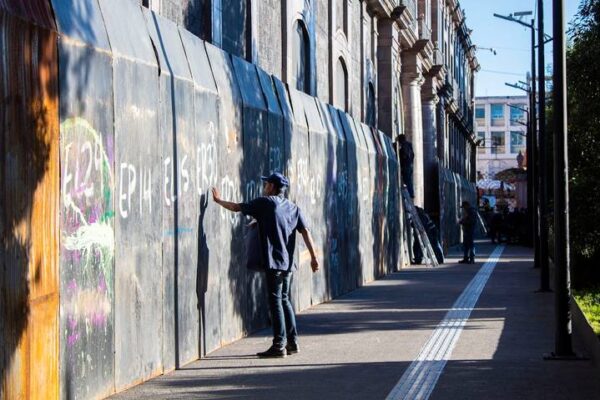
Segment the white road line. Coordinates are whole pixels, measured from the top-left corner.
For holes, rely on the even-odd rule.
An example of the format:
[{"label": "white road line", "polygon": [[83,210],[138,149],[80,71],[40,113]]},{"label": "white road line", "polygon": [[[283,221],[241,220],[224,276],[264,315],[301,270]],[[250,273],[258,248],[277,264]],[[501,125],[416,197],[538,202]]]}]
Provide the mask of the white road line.
[{"label": "white road line", "polygon": [[463,291],[452,307],[438,325],[427,342],[422,348],[416,359],[412,362],[399,381],[389,394],[385,400],[424,400],[428,399],[436,385],[468,319],[497,263],[504,249],[504,245],[496,247],[488,259],[483,265],[475,276]]}]

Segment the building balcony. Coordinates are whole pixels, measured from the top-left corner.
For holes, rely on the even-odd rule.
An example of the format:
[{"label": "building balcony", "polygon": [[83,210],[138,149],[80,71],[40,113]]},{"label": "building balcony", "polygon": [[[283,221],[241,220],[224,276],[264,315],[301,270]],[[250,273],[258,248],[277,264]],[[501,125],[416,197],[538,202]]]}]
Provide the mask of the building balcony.
[{"label": "building balcony", "polygon": [[407,29],[413,31],[416,36],[418,27],[416,23],[417,17],[417,4],[416,0],[393,0],[394,7],[392,12],[391,17],[397,21],[402,29]]},{"label": "building balcony", "polygon": [[418,31],[417,40],[415,44],[416,50],[421,51],[427,49],[427,54],[430,58],[432,56],[433,48],[433,44],[431,40],[432,36],[432,31],[424,16],[418,18],[417,23],[417,27]]},{"label": "building balcony", "polygon": [[444,57],[442,53],[438,47],[434,47],[432,55],[432,64],[431,73],[438,76],[441,79],[443,79],[445,71],[445,64]]}]

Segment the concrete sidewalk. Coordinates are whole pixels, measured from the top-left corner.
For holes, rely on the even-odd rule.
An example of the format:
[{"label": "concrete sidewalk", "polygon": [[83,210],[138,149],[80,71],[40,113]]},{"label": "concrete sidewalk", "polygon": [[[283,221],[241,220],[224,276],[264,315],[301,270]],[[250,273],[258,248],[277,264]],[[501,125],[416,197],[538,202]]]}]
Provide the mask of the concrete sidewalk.
[{"label": "concrete sidewalk", "polygon": [[[257,359],[254,354],[270,346],[270,331],[265,330],[210,354],[205,358],[167,375],[152,380],[112,397],[117,399],[159,398],[180,399],[323,399],[385,399],[418,355],[448,311],[481,268],[483,263],[496,247],[480,245],[477,265],[456,265],[457,257],[449,258],[446,265],[434,269],[413,268],[394,274],[326,304],[319,305],[299,315],[298,322],[301,338],[301,352],[283,359],[271,360]],[[532,270],[531,250],[517,247],[507,247],[502,254],[465,325],[456,335],[456,344],[449,347],[448,360],[441,364],[442,372],[431,379],[431,399],[600,399],[600,369],[593,367],[589,361],[563,362],[542,360],[543,353],[553,350],[553,295],[533,293],[538,286],[538,271]]]}]

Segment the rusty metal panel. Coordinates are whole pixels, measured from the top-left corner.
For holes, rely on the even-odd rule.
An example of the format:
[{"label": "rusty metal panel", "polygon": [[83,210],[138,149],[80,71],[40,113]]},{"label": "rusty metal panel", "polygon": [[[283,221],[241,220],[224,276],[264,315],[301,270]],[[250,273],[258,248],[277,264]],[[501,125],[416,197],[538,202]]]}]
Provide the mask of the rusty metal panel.
[{"label": "rusty metal panel", "polygon": [[0,175],[0,232],[1,236],[0,263],[3,267],[0,275],[0,398],[15,399],[34,397],[58,398],[58,201],[59,197],[58,132],[58,94],[56,34],[46,29],[42,29],[6,13],[7,6],[15,2],[3,2],[0,6]]},{"label": "rusty metal panel", "polygon": [[[155,311],[162,308],[162,238],[161,232],[162,216],[160,204],[161,170],[161,150],[158,131],[158,67],[141,10],[135,3],[116,0],[100,0],[99,4],[103,15],[113,52],[114,141],[115,155],[115,243],[115,305],[114,310],[115,328],[115,389],[118,391],[162,372],[162,316]],[[135,87],[130,86],[135,81]]]},{"label": "rusty metal panel", "polygon": [[[230,201],[241,202],[245,194],[245,186],[243,166],[242,107],[242,99],[229,54],[206,42],[206,48],[210,63],[219,93],[220,125],[220,134],[223,140],[223,145],[219,149],[218,175],[219,179],[218,186],[223,197]],[[221,241],[230,245],[220,246],[221,256],[221,264],[215,267],[215,272],[221,276],[219,291],[221,302],[220,314],[221,344],[227,344],[241,337],[244,332],[244,315],[247,308],[247,271],[245,267],[243,255],[243,233],[244,217],[239,213],[232,213],[222,208],[219,211],[221,219]]]},{"label": "rusty metal panel", "polygon": [[49,0],[31,0],[27,1],[17,0],[0,0],[0,10],[4,10],[9,14],[20,18],[47,30],[56,30],[54,19],[51,6]]},{"label": "rusty metal panel", "polygon": [[220,250],[222,246],[220,224],[220,209],[210,206],[210,187],[216,187],[219,181],[218,171],[219,155],[218,149],[224,147],[225,141],[220,133],[219,110],[219,102],[216,85],[205,48],[204,42],[180,28],[180,32],[194,81],[194,114],[196,149],[194,158],[192,179],[197,197],[196,201],[199,205],[198,225],[197,274],[196,281],[200,327],[200,355],[204,355],[220,346],[221,340],[220,311],[220,295],[219,290],[221,277],[216,268],[221,265]]},{"label": "rusty metal panel", "polygon": [[197,359],[200,353],[199,314],[197,288],[198,262],[198,226],[199,202],[193,186],[193,172],[197,143],[194,110],[195,87],[178,28],[174,23],[144,9],[147,27],[159,57],[161,72],[159,83],[160,100],[159,119],[160,146],[163,152],[161,193],[163,213],[163,365],[165,371]]}]

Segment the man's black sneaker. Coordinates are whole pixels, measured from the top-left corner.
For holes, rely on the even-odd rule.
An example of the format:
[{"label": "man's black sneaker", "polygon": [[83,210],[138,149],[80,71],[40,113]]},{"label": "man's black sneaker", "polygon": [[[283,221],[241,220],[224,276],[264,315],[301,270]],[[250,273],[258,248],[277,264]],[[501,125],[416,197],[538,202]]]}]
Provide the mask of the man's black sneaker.
[{"label": "man's black sneaker", "polygon": [[466,259],[463,259],[459,261],[457,262],[463,264],[467,263],[470,263],[470,261]]},{"label": "man's black sneaker", "polygon": [[296,343],[288,343],[286,346],[286,350],[288,355],[295,354],[299,352],[299,345]]},{"label": "man's black sneaker", "polygon": [[285,348],[278,348],[274,346],[271,346],[267,351],[257,353],[258,358],[284,358],[287,356],[287,352]]}]

